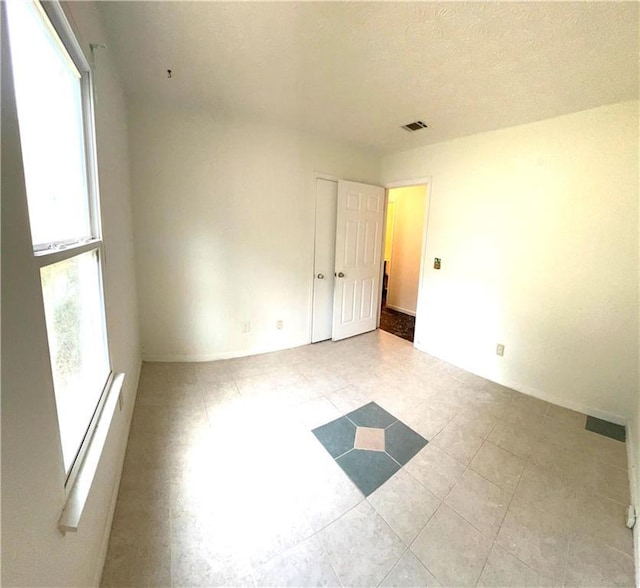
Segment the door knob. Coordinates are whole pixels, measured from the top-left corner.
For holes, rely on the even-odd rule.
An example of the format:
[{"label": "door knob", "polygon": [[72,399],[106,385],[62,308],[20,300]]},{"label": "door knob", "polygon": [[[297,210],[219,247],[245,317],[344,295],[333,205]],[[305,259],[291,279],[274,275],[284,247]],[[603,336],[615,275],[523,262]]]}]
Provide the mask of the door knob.
[{"label": "door knob", "polygon": [[320,273],[317,276],[318,279],[324,279],[324,274]]},{"label": "door knob", "polygon": [[345,277],[345,274],[343,272],[339,272],[337,275],[337,277],[341,278]]}]

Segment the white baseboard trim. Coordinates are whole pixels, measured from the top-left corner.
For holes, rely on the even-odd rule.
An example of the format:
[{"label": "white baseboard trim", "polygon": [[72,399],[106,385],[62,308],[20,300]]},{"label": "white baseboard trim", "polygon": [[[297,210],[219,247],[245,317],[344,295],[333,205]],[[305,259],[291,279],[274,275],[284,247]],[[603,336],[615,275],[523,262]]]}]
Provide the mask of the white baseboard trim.
[{"label": "white baseboard trim", "polygon": [[306,345],[312,343],[308,337],[304,339],[292,342],[282,345],[270,345],[261,347],[231,351],[206,354],[147,354],[143,353],[142,358],[144,362],[205,362],[251,356],[286,350]]},{"label": "white baseboard trim", "polygon": [[385,306],[389,308],[415,317],[417,312],[387,303]]},{"label": "white baseboard trim", "polygon": [[[633,419],[631,419],[626,428],[626,442],[628,462],[628,468],[630,487],[631,501],[635,508],[637,515],[640,510],[640,488],[638,484],[640,468],[640,448],[637,446],[640,441],[637,437],[636,433],[640,431],[640,424]],[[636,577],[636,586],[640,586],[640,518],[637,517],[635,525],[633,529],[634,543],[634,558]]]},{"label": "white baseboard trim", "polygon": [[565,408],[579,412],[617,424],[624,426],[627,425],[627,418],[618,414],[613,413],[589,406],[579,402],[542,391],[533,387],[529,386],[504,378],[497,379],[492,375],[468,368],[448,358],[440,356],[416,342],[415,346],[418,350],[422,351],[476,375],[517,391]]}]

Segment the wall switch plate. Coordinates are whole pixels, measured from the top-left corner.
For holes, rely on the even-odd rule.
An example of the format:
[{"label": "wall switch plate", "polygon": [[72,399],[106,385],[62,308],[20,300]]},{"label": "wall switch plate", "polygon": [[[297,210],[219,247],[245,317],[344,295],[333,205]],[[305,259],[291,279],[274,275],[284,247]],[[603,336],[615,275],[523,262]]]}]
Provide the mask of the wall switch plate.
[{"label": "wall switch plate", "polygon": [[496,355],[500,356],[504,356],[504,354],[505,346],[502,344],[497,344],[496,349]]},{"label": "wall switch plate", "polygon": [[278,320],[276,323],[276,327],[278,330],[282,330],[283,328],[283,320]]},{"label": "wall switch plate", "polygon": [[249,333],[251,329],[251,326],[249,321],[245,321],[241,323],[241,332],[244,333]]}]

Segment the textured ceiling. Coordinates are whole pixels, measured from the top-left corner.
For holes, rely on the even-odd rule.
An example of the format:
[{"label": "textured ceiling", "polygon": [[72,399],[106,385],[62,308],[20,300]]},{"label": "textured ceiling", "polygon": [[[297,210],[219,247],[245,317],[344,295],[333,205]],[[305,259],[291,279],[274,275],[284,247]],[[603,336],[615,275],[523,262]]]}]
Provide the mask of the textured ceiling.
[{"label": "textured ceiling", "polygon": [[[148,101],[197,106],[298,127],[317,133],[366,145],[383,153],[533,121],[638,97],[638,4],[610,2],[434,3],[374,3],[142,2],[100,2],[108,36],[109,50],[114,52],[129,96]],[[398,127],[419,118],[430,127],[412,134]],[[171,80],[165,75],[168,67],[174,72]]]}]

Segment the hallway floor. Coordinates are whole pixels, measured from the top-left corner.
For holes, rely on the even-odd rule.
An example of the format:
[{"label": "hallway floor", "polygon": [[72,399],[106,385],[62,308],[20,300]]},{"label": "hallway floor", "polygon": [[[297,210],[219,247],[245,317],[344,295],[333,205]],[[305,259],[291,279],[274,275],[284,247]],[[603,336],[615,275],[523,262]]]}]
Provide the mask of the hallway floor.
[{"label": "hallway floor", "polygon": [[[623,523],[629,498],[625,443],[585,430],[585,416],[496,385],[415,350],[410,343],[380,330],[340,342],[327,342],[259,356],[200,364],[144,364],[102,582],[102,586],[633,586],[632,535]],[[365,497],[339,463],[341,456],[370,451],[395,461],[390,477]],[[345,416],[347,428],[363,426],[358,442],[348,437],[342,449],[312,430]],[[399,422],[429,443],[390,448],[390,428]],[[364,473],[379,474],[375,459]],[[378,407],[356,410],[372,402]],[[365,449],[351,449],[356,442]]]},{"label": "hallway floor", "polygon": [[405,313],[384,306],[381,308],[380,323],[380,329],[411,342],[414,342],[415,326],[415,317]]}]

